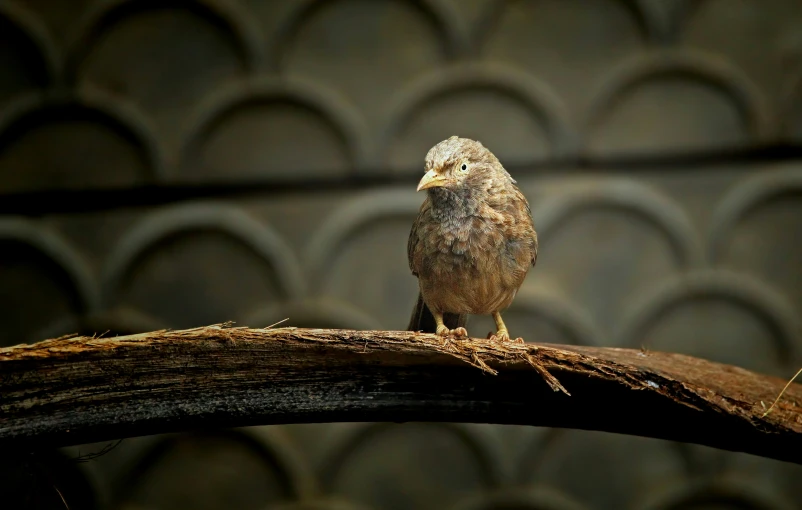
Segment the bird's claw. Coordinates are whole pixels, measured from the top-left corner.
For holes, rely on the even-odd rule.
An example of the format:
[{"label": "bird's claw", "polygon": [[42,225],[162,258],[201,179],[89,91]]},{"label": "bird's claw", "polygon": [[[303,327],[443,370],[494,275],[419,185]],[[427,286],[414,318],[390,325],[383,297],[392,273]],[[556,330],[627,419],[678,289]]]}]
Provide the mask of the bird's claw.
[{"label": "bird's claw", "polygon": [[463,327],[459,327],[454,329],[450,329],[444,326],[437,329],[437,335],[445,337],[453,336],[456,337],[467,337],[468,335],[467,330]]},{"label": "bird's claw", "polygon": [[489,336],[489,340],[502,343],[507,342],[521,343],[525,343],[524,339],[520,337],[513,339],[510,338],[508,331],[504,330],[499,330],[496,334],[492,334]]},{"label": "bird's claw", "polygon": [[449,332],[453,335],[457,337],[468,337],[468,333],[465,327],[459,327],[454,329],[453,329]]}]

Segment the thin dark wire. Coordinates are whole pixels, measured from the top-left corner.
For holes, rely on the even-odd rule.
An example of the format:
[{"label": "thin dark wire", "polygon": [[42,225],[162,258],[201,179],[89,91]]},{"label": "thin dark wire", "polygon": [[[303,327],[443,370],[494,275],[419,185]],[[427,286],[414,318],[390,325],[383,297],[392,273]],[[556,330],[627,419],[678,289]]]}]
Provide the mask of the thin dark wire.
[{"label": "thin dark wire", "polygon": [[[262,180],[233,182],[212,182],[194,185],[182,184],[150,184],[137,187],[106,189],[49,190],[0,195],[0,215],[38,216],[52,214],[95,212],[137,207],[148,207],[193,200],[256,196],[267,197],[298,193],[307,193],[347,191],[384,186],[414,186],[421,172],[416,169],[391,173],[384,169],[362,170],[359,175],[331,178],[323,177],[296,181],[272,182]],[[605,159],[582,157],[537,162],[504,164],[506,168],[517,177],[525,178],[530,177],[608,172],[622,172],[637,176],[668,169],[675,173],[723,170],[731,169],[735,165],[741,166],[802,160],[802,146],[776,145],[762,148],[674,155],[617,157]]]}]

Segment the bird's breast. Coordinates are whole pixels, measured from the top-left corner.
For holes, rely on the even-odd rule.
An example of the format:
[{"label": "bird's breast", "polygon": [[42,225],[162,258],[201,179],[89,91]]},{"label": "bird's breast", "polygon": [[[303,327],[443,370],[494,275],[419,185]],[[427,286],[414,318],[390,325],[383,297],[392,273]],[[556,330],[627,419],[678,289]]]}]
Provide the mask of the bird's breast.
[{"label": "bird's breast", "polygon": [[506,258],[504,237],[502,231],[481,218],[471,218],[461,224],[440,225],[432,230],[431,235],[425,236],[422,258],[425,262],[419,273],[421,289],[427,302],[449,312],[478,314],[487,313],[507,304],[517,290],[517,286],[510,286],[506,280]]},{"label": "bird's breast", "polygon": [[503,232],[485,219],[480,217],[472,217],[459,221],[453,221],[433,226],[431,235],[423,237],[427,240],[426,252],[446,264],[464,265],[462,264],[475,265],[480,262],[483,257],[496,253],[503,247],[504,241]]}]

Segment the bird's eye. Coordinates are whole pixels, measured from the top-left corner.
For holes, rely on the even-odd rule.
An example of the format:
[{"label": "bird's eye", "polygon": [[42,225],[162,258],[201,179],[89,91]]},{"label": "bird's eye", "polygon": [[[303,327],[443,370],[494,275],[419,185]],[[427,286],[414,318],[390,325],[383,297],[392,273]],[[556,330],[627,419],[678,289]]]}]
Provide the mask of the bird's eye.
[{"label": "bird's eye", "polygon": [[464,162],[461,166],[461,170],[464,171],[468,170],[467,169],[467,166]]}]

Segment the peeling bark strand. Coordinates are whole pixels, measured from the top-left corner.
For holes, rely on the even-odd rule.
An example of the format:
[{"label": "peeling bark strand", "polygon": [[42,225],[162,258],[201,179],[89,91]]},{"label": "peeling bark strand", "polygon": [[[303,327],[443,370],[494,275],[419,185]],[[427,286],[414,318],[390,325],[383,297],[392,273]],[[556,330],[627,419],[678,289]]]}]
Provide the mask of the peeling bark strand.
[{"label": "peeling bark strand", "polygon": [[531,425],[597,430],[703,444],[802,464],[802,385],[792,384],[768,417],[761,416],[785,384],[783,380],[682,355],[626,349],[547,345],[496,344],[485,340],[444,340],[433,335],[404,332],[282,328],[263,330],[218,325],[182,331],[164,331],[114,338],[71,337],[0,349],[0,447],[26,448],[71,445],[128,437],[211,427],[346,421],[441,421]]}]

